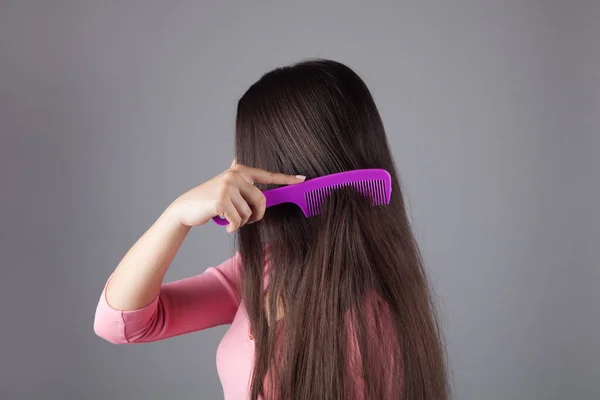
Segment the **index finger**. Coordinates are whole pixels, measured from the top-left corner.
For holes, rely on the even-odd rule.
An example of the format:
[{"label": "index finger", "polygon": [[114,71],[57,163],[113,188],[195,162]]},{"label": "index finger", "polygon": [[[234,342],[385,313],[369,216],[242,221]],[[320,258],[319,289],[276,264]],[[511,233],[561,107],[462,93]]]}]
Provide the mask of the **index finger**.
[{"label": "index finger", "polygon": [[276,172],[267,171],[262,169],[243,166],[243,173],[253,182],[263,184],[273,184],[288,185],[300,183],[305,181],[306,177],[302,175],[289,175]]}]

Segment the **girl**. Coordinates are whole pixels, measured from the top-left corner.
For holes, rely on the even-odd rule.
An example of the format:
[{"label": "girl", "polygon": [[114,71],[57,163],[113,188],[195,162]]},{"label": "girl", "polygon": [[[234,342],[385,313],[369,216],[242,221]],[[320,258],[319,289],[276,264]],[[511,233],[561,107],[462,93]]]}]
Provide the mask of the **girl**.
[{"label": "girl", "polygon": [[[238,102],[236,124],[236,160],[228,170],[177,198],[128,252],[107,282],[96,311],[95,330],[100,337],[115,343],[136,343],[154,341],[223,324],[232,324],[217,349],[217,366],[226,399],[333,399],[448,399],[444,351],[428,284],[404,206],[399,180],[379,113],[365,83],[347,66],[330,60],[312,60],[271,71],[251,86]],[[338,172],[369,168],[385,168],[392,176],[392,194],[389,206],[374,206],[354,189],[337,190],[328,197],[320,215],[307,219],[295,205],[285,204],[265,209],[264,190]],[[228,232],[237,232],[238,251],[232,258],[196,276],[169,283],[162,283],[164,274],[191,227],[202,225],[218,214],[229,220]]]}]

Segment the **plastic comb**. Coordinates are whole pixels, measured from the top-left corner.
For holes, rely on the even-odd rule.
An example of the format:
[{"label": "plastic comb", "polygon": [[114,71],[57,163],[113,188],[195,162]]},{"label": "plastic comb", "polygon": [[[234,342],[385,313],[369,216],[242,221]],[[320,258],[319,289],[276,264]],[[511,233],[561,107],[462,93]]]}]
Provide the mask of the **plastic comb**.
[{"label": "plastic comb", "polygon": [[[364,196],[369,198],[374,205],[388,205],[391,197],[391,176],[385,169],[362,169],[342,172],[315,178],[301,183],[263,191],[266,201],[266,208],[285,203],[292,203],[298,205],[306,217],[318,216],[322,211],[322,207],[331,192],[346,187],[352,187]],[[218,225],[228,225],[229,221],[216,215],[213,219]]]}]

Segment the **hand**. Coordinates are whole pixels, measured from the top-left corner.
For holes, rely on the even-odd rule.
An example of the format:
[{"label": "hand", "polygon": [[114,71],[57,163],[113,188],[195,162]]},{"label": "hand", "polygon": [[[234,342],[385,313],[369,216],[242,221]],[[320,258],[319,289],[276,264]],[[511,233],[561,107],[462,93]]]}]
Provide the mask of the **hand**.
[{"label": "hand", "polygon": [[247,223],[252,223],[258,221],[264,216],[265,208],[265,197],[259,189],[253,183],[287,185],[300,183],[304,181],[306,177],[282,174],[236,164],[234,160],[231,167],[215,177],[180,196],[171,206],[174,210],[180,223],[189,227],[202,225],[215,216],[219,215],[230,221],[226,229],[230,234]]}]

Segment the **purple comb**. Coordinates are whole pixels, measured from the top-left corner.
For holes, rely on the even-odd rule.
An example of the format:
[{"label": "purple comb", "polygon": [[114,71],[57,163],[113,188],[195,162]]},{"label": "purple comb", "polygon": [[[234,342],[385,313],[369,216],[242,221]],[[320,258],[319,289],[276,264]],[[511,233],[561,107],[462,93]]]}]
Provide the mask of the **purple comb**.
[{"label": "purple comb", "polygon": [[[293,203],[300,207],[306,217],[310,217],[320,214],[322,210],[322,206],[332,191],[345,187],[352,187],[365,196],[369,198],[374,205],[380,205],[389,204],[391,196],[391,176],[385,169],[361,169],[332,174],[311,179],[302,183],[280,187],[262,192],[266,199],[266,208],[284,203]],[[218,225],[226,225],[230,223],[227,219],[216,216],[212,218]]]}]

